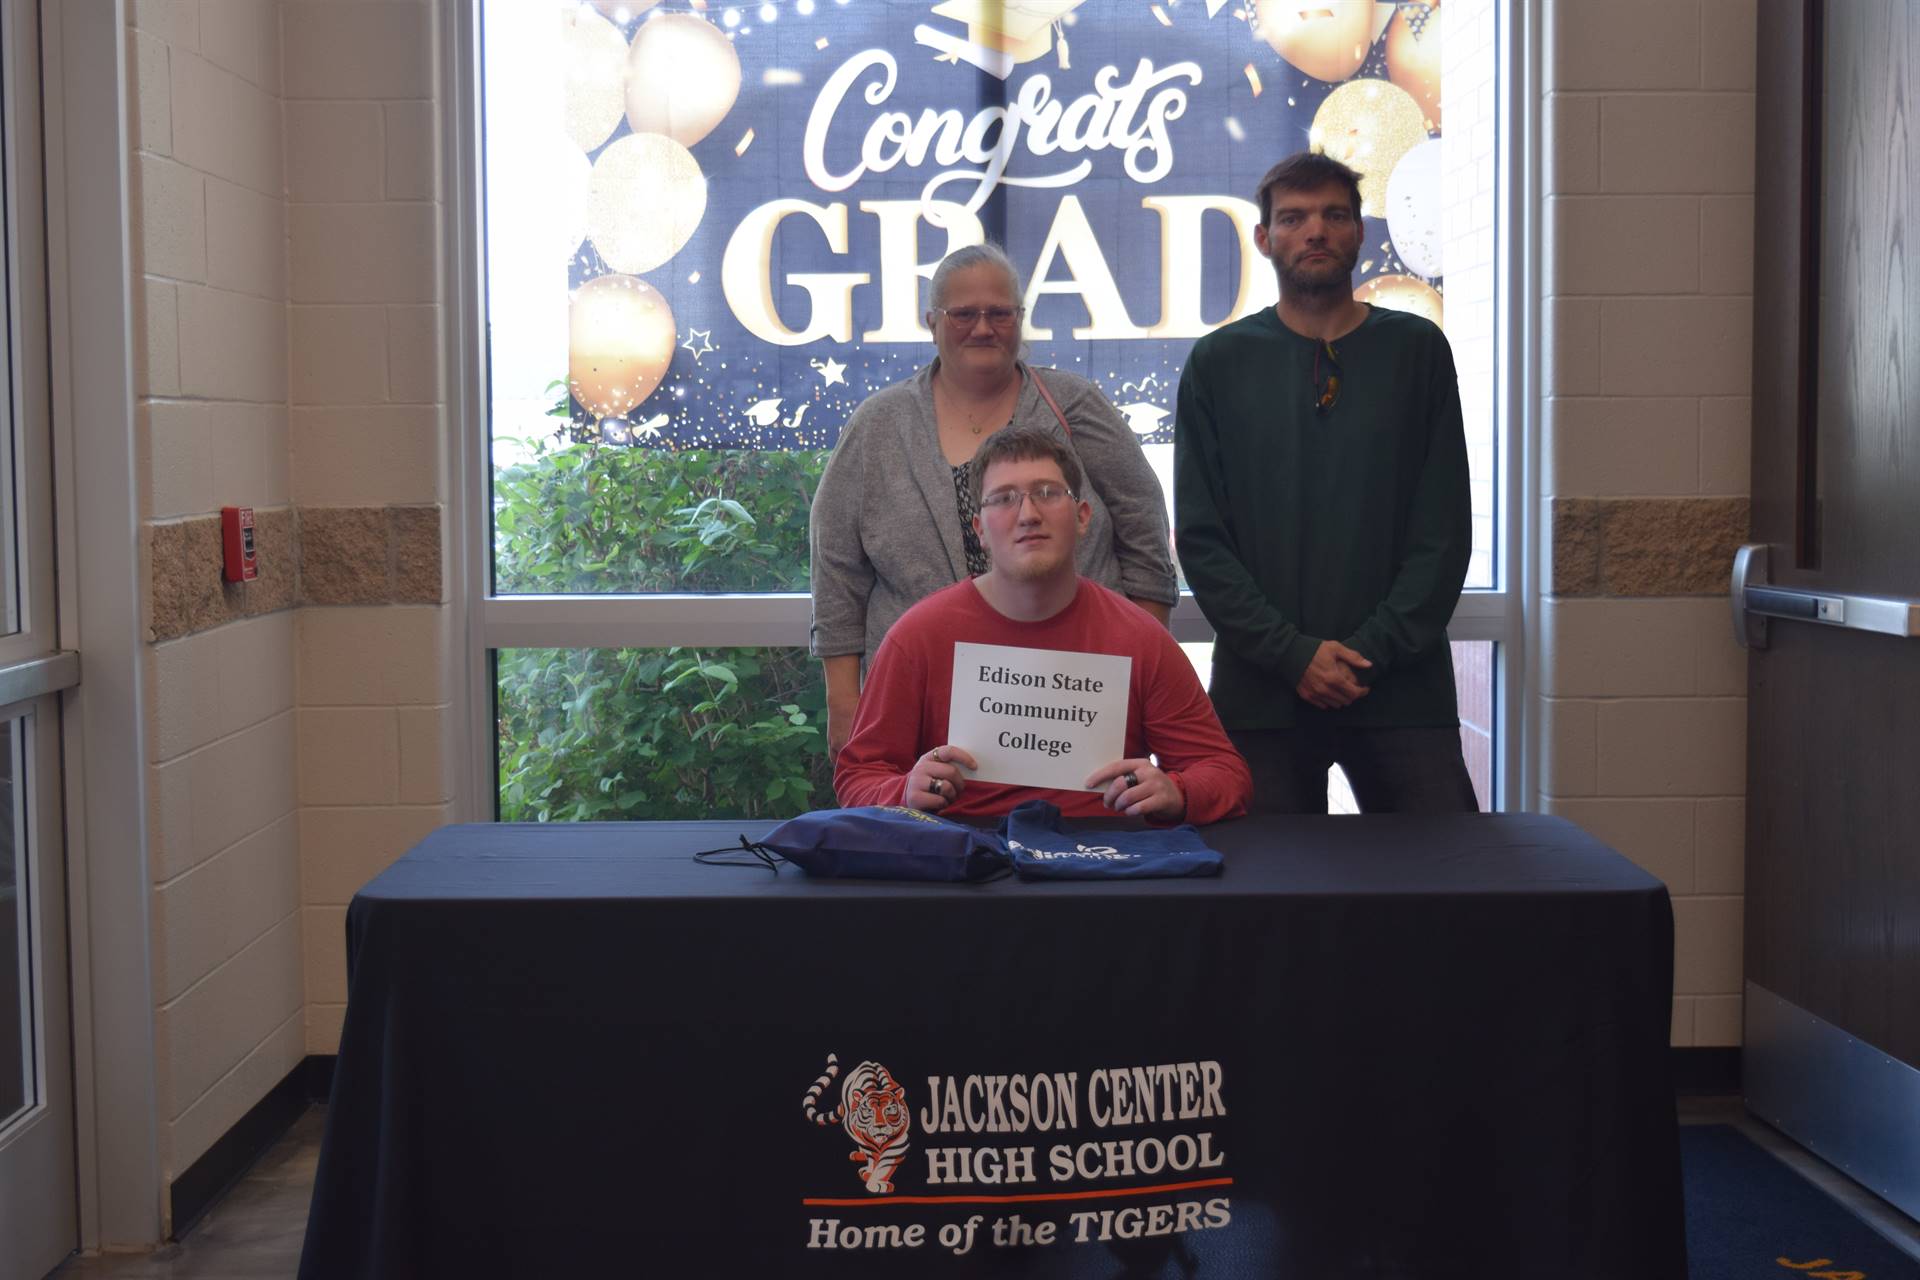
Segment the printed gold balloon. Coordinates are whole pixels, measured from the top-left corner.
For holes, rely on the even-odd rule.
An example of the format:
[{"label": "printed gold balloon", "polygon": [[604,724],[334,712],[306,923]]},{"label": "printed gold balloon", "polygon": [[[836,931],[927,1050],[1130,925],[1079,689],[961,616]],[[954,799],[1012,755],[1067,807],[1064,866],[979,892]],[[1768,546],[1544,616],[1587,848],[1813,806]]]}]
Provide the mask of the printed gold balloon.
[{"label": "printed gold balloon", "polygon": [[628,122],[634,131],[661,134],[689,148],[709,134],[731,110],[741,88],[741,63],[731,41],[717,27],[696,15],[657,13],[646,21],[635,36],[627,59],[625,105]]},{"label": "printed gold balloon", "polygon": [[1408,3],[1400,7],[1387,32],[1384,52],[1389,79],[1408,92],[1422,108],[1428,130],[1438,130],[1441,125],[1441,19],[1438,0],[1430,4]]},{"label": "printed gold balloon", "polygon": [[1387,186],[1392,171],[1404,154],[1428,137],[1421,108],[1406,91],[1384,80],[1365,79],[1347,82],[1334,89],[1321,104],[1309,132],[1309,148],[1337,159],[1359,172],[1363,214],[1373,217],[1385,216]]},{"label": "printed gold balloon", "polygon": [[1258,0],[1255,9],[1255,30],[1282,58],[1305,74],[1325,81],[1342,81],[1353,75],[1364,62],[1372,41],[1375,0]]},{"label": "printed gold balloon", "polygon": [[705,215],[707,183],[697,162],[681,143],[657,134],[635,132],[608,145],[594,164],[587,209],[588,234],[603,260],[616,271],[636,275],[664,264],[684,247]]},{"label": "printed gold balloon", "polygon": [[1395,274],[1375,277],[1366,281],[1355,290],[1354,296],[1357,300],[1387,309],[1408,312],[1425,317],[1438,326],[1443,326],[1443,303],[1441,294],[1423,281],[1411,276]]},{"label": "printed gold balloon", "polygon": [[619,29],[587,8],[575,6],[561,11],[565,131],[582,152],[591,152],[605,142],[618,125],[625,107],[627,44]]},{"label": "printed gold balloon", "polygon": [[569,313],[569,383],[574,398],[596,418],[625,417],[657,388],[670,365],[677,338],[677,324],[666,298],[648,282],[627,275],[606,275],[587,282],[572,295]]}]

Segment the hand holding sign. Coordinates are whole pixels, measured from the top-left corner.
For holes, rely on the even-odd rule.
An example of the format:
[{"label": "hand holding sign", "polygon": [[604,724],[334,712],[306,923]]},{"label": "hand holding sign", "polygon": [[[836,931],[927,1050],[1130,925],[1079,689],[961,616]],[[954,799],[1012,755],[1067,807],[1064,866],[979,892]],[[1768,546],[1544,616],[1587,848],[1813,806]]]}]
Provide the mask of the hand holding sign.
[{"label": "hand holding sign", "polygon": [[905,780],[902,801],[903,805],[927,812],[938,812],[954,802],[964,789],[967,779],[961,768],[970,770],[978,769],[973,756],[963,749],[952,745],[942,745],[922,754]]},{"label": "hand holding sign", "polygon": [[1145,758],[1119,760],[1096,771],[1085,783],[1089,789],[1104,788],[1103,803],[1109,808],[1133,817],[1147,817],[1178,823],[1186,814],[1186,797],[1174,779]]}]

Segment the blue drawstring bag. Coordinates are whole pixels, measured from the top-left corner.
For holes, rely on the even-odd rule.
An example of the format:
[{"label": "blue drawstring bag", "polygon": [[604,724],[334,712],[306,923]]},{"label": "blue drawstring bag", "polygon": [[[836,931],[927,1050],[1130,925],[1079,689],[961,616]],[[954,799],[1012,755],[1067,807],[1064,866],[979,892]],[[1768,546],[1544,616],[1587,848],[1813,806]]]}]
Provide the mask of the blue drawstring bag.
[{"label": "blue drawstring bag", "polygon": [[1006,846],[1018,876],[1027,879],[1140,878],[1221,875],[1224,863],[1221,854],[1207,845],[1193,825],[1139,830],[1071,831],[1064,824],[1058,806],[1034,799],[1015,808],[1005,821]]},{"label": "blue drawstring bag", "polygon": [[742,838],[738,849],[709,851],[695,856],[703,861],[719,861],[716,855],[746,851],[764,865],[777,869],[777,860],[789,861],[815,876],[956,882],[985,880],[1008,872],[1009,860],[1001,836],[992,830],[983,830],[903,806],[872,806],[807,812],[780,825],[755,844]]}]

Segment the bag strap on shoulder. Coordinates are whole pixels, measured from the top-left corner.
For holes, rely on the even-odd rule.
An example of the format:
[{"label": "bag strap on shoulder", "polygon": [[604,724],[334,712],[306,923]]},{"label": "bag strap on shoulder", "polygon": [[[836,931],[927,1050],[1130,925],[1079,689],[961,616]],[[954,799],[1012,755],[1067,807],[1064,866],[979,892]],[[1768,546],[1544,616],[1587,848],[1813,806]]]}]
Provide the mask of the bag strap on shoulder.
[{"label": "bag strap on shoulder", "polygon": [[1047,387],[1038,370],[1030,368],[1029,372],[1037,389],[1052,411],[1071,443],[1072,431],[1067,419],[1054,396]]}]

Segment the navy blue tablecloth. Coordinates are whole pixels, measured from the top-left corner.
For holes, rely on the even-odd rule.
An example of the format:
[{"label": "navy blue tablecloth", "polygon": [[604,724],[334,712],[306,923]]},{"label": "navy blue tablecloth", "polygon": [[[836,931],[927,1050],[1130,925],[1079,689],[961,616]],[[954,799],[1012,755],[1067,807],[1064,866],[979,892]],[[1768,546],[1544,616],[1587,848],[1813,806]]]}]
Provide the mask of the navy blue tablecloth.
[{"label": "navy blue tablecloth", "polygon": [[736,842],[740,822],[449,827],[435,833],[356,895],[348,916],[350,991],[301,1277],[1118,1275],[1684,1277],[1679,1159],[1667,1054],[1672,966],[1672,913],[1662,884],[1566,822],[1534,816],[1246,819],[1209,830],[1228,867],[1219,880],[941,885],[839,881],[695,864],[692,851]]}]

